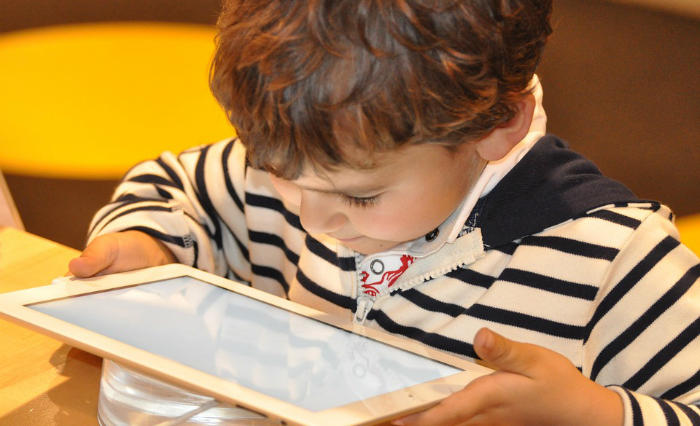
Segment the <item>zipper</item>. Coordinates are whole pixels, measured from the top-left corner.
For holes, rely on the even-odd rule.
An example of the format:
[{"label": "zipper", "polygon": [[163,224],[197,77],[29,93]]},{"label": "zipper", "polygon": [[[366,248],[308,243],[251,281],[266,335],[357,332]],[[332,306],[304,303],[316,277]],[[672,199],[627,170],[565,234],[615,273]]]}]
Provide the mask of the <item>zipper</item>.
[{"label": "zipper", "polygon": [[357,308],[354,316],[353,321],[361,325],[363,324],[368,314],[371,310],[374,302],[371,298],[364,296],[360,296],[357,300]]}]

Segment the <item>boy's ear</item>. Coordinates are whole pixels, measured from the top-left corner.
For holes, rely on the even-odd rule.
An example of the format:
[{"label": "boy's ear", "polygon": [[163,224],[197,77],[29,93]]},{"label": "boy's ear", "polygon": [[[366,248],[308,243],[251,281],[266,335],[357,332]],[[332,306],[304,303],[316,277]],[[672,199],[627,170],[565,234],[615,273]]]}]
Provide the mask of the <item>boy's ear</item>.
[{"label": "boy's ear", "polygon": [[516,116],[507,123],[498,127],[487,136],[476,142],[476,149],[478,153],[484,160],[491,161],[497,161],[505,157],[511,150],[516,145],[523,140],[528,133],[532,122],[536,103],[534,95],[530,94],[517,104],[519,111]]}]

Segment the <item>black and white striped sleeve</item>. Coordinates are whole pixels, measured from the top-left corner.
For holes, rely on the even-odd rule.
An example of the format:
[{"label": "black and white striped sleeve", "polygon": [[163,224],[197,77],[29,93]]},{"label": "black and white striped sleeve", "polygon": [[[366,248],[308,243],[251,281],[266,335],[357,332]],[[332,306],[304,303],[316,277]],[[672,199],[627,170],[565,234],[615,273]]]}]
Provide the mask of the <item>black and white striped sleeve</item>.
[{"label": "black and white striped sleeve", "polygon": [[127,173],[115,191],[111,203],[99,210],[91,224],[88,241],[101,234],[131,230],[139,230],[157,238],[162,241],[173,251],[179,262],[224,276],[233,271],[239,278],[246,279],[251,274],[247,256],[248,237],[244,217],[245,151],[235,139],[188,150],[177,156],[166,151],[159,158],[138,164]]},{"label": "black and white striped sleeve", "polygon": [[700,260],[688,249],[679,243],[677,231],[668,218],[670,214],[665,207],[642,221],[613,262],[598,296],[598,302],[587,327],[584,342],[583,373],[597,382],[610,387],[620,395],[625,405],[625,426],[662,425],[700,425],[700,313]]}]

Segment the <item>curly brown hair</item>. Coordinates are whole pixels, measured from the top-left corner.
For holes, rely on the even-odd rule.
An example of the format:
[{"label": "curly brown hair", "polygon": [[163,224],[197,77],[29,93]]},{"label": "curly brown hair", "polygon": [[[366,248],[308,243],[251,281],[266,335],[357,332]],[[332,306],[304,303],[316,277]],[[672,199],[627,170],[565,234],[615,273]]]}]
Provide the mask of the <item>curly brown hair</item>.
[{"label": "curly brown hair", "polygon": [[[316,170],[330,170],[338,166],[371,167],[372,154],[415,143],[437,143],[450,147],[482,138],[498,126],[509,122],[518,111],[516,103],[525,97],[551,31],[550,18],[553,0],[227,0],[218,22],[217,48],[212,64],[210,79],[211,88],[246,147],[251,166],[268,170],[280,177],[295,180],[308,165]],[[350,154],[360,148],[370,160],[361,163]]]}]

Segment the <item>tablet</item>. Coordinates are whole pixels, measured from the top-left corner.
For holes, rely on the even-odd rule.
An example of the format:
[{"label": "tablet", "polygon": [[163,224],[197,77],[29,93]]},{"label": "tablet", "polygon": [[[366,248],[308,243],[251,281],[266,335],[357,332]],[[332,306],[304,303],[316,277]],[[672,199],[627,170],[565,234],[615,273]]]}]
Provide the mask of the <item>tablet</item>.
[{"label": "tablet", "polygon": [[89,279],[59,278],[50,285],[0,295],[0,315],[69,344],[170,383],[262,414],[290,425],[367,425],[379,423],[427,408],[460,389],[474,379],[493,371],[482,366],[426,347],[417,343],[340,319],[226,279],[183,265],[174,264]]}]

